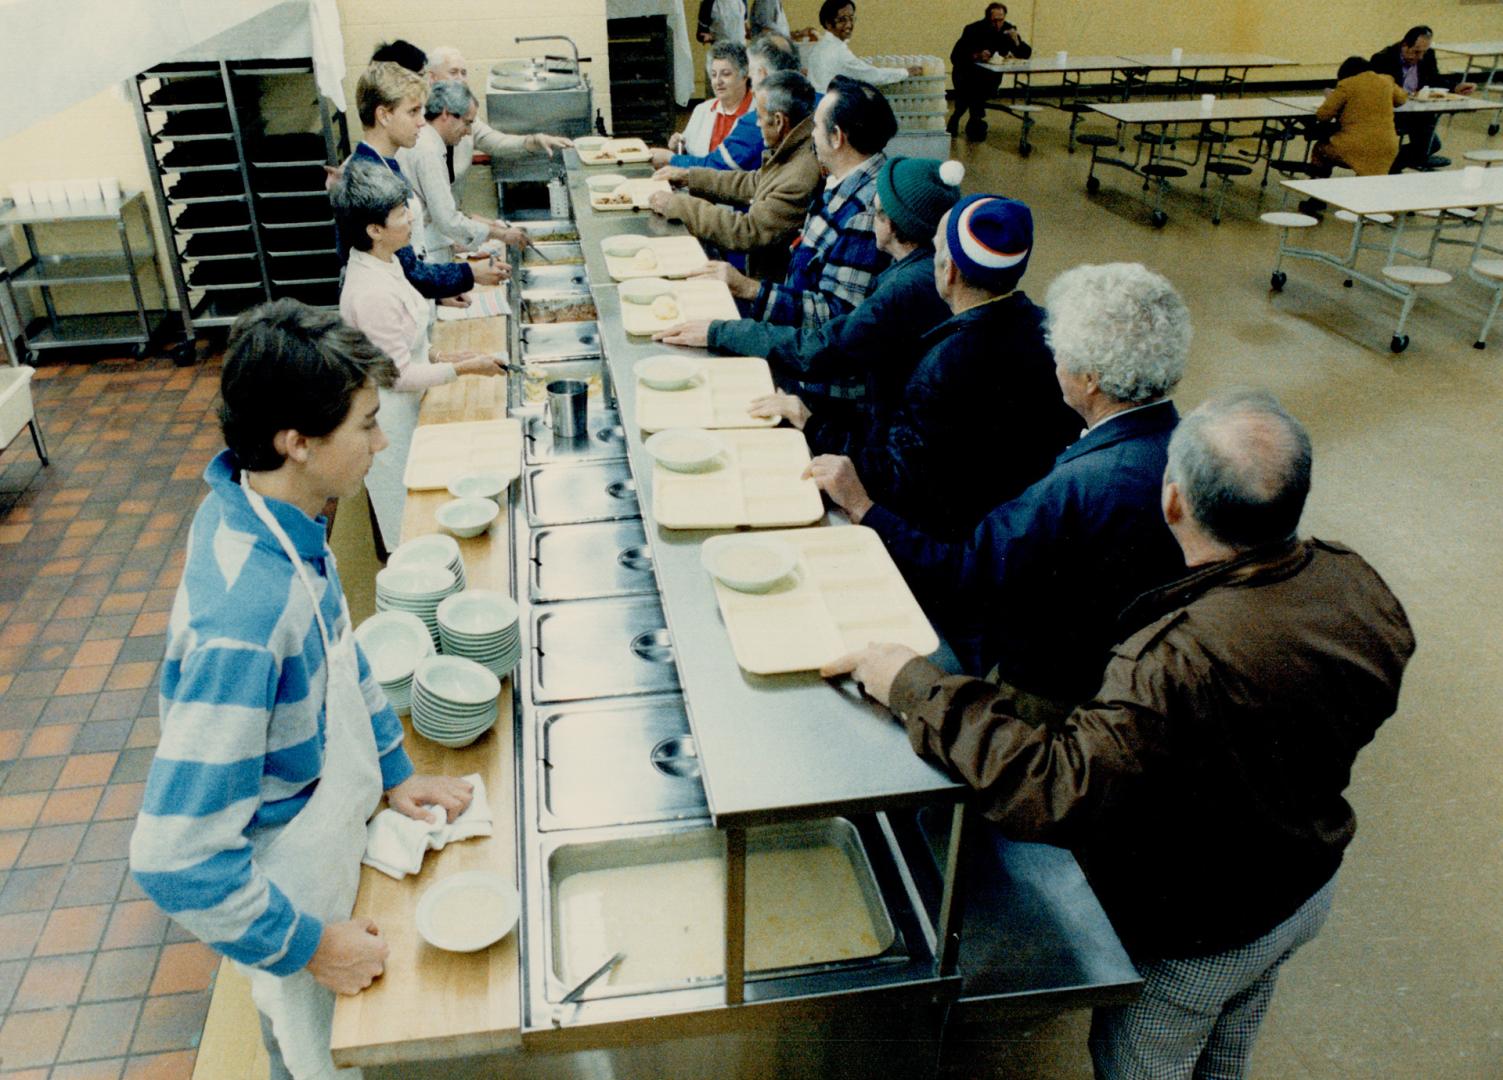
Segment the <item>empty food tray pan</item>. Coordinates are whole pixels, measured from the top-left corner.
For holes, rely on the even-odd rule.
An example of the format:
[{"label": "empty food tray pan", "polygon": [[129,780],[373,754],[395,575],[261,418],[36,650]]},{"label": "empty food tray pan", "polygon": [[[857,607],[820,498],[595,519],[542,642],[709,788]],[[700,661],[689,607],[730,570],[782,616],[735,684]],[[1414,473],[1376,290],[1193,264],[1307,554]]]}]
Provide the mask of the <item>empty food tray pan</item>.
[{"label": "empty food tray pan", "polygon": [[550,465],[528,469],[524,474],[523,482],[528,520],[532,526],[567,524],[638,518],[640,514],[635,485],[626,462],[621,460],[575,465]]},{"label": "empty food tray pan", "polygon": [[535,603],[635,595],[654,595],[657,590],[652,557],[641,520],[539,527],[530,532],[528,574],[530,600]]},{"label": "empty food tray pan", "polygon": [[679,687],[675,658],[657,598],[595,600],[542,606],[534,611],[531,629],[534,703],[543,704],[676,691]]}]

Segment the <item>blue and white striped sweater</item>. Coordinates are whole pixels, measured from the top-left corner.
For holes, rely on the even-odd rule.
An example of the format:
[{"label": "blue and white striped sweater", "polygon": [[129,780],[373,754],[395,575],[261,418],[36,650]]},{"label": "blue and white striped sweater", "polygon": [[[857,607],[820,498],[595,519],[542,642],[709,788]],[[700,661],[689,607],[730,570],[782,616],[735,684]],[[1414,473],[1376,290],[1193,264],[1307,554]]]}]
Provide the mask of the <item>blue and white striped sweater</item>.
[{"label": "blue and white striped sweater", "polygon": [[[188,930],[235,960],[285,975],[303,968],[316,948],[323,925],[298,909],[252,862],[250,840],[285,824],[304,806],[323,768],[326,658],[310,598],[278,543],[255,514],[238,484],[238,468],[228,450],[215,457],[204,474],[212,490],[194,518],[186,564],[171,616],[161,687],[161,735],[131,845],[131,870],[144,891]],[[327,553],[323,525],[287,503],[266,500],[310,572],[325,621],[336,636],[345,628],[340,586]],[[384,786],[390,788],[412,775],[413,767],[401,744],[403,729],[360,654],[359,673],[379,752]]]}]

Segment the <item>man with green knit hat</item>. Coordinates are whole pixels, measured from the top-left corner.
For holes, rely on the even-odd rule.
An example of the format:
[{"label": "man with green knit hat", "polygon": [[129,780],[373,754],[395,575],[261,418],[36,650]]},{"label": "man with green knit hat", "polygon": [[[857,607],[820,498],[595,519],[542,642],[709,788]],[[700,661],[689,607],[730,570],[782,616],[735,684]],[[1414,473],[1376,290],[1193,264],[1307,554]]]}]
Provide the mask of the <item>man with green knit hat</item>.
[{"label": "man with green knit hat", "polygon": [[824,414],[843,410],[884,411],[893,408],[922,351],[919,339],[952,314],[935,287],[933,235],[943,214],[959,200],[964,168],[959,162],[897,157],[887,160],[877,177],[874,230],[879,248],[893,258],[869,297],[853,310],[813,327],[783,326],[752,319],[689,322],[655,337],[674,346],[707,347],[720,354],[767,357],[778,385],[791,393],[777,394],[756,403],[757,415],[783,416],[800,428],[814,406]]}]

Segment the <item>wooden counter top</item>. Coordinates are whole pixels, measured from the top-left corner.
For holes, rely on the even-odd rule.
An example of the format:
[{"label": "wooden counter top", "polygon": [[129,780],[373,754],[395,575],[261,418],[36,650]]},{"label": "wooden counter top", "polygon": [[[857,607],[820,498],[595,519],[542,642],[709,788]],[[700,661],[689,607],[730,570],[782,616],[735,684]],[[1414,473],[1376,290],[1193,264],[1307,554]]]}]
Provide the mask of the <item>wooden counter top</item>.
[{"label": "wooden counter top", "polygon": [[[420,893],[443,876],[471,869],[498,870],[515,880],[516,856],[512,681],[503,681],[497,726],[470,747],[450,751],[415,734],[405,717],[406,746],[419,772],[458,775],[479,772],[484,778],[494,820],[493,836],[456,843],[426,856],[421,873],[397,881],[365,866],[354,914],[374,919],[391,947],[385,974],[362,994],[337,999],[331,1048],[339,1067],[391,1064],[517,1048],[520,1040],[519,959],[515,932],[493,947],[473,954],[447,953],[425,944],[416,932],[415,911]],[[469,376],[427,391],[420,415],[421,424],[493,419],[505,417],[505,379]],[[459,541],[469,586],[510,592],[510,535],[504,511],[488,535]],[[450,496],[444,491],[409,492],[403,519],[403,540],[439,531],[433,513]]]}]

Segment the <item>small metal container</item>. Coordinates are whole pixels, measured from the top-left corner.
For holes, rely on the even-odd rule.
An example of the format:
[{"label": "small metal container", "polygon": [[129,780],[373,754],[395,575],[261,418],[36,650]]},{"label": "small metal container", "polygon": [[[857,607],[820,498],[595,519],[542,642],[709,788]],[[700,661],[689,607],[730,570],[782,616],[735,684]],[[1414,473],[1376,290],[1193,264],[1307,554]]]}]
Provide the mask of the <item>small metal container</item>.
[{"label": "small metal container", "polygon": [[530,297],[525,294],[522,303],[522,315],[524,323],[540,324],[591,321],[597,319],[598,313],[595,303],[588,293],[568,295]]},{"label": "small metal container", "polygon": [[533,702],[543,704],[674,691],[679,688],[676,665],[660,605],[655,598],[587,601],[546,606],[534,611],[531,632]]},{"label": "small metal container", "polygon": [[555,265],[523,266],[520,275],[521,290],[524,299],[539,296],[572,296],[589,294],[589,278],[583,266]]},{"label": "small metal container", "polygon": [[561,467],[532,468],[524,473],[523,484],[529,525],[533,526],[621,520],[640,517],[635,485],[625,460]]},{"label": "small metal container", "polygon": [[544,266],[560,266],[581,265],[585,262],[582,246],[578,242],[566,243],[548,242],[526,247],[523,251],[522,261],[523,267]]},{"label": "small metal container", "polygon": [[557,440],[584,440],[588,433],[588,408],[589,386],[586,381],[571,379],[557,379],[546,384],[547,398],[545,402],[544,422],[551,428],[553,437]]}]

